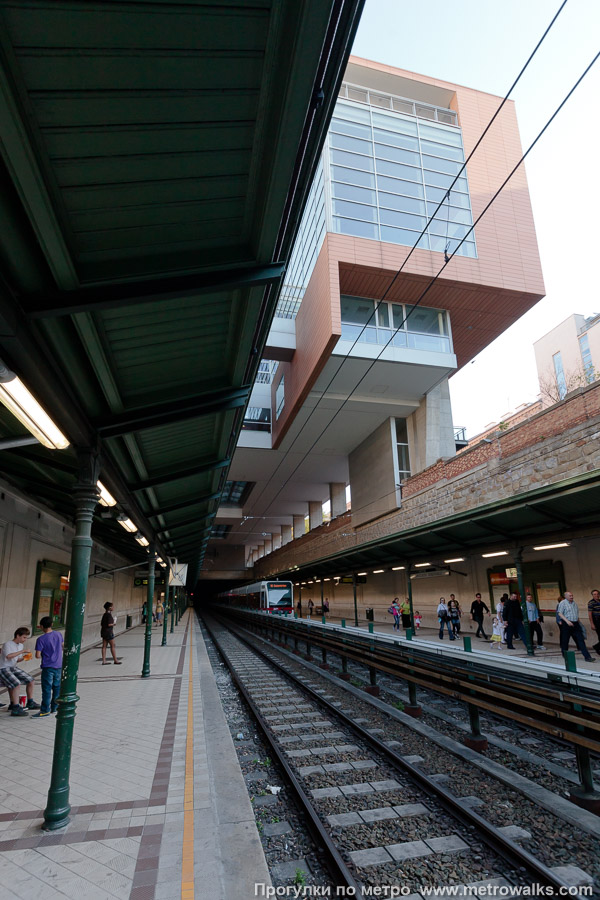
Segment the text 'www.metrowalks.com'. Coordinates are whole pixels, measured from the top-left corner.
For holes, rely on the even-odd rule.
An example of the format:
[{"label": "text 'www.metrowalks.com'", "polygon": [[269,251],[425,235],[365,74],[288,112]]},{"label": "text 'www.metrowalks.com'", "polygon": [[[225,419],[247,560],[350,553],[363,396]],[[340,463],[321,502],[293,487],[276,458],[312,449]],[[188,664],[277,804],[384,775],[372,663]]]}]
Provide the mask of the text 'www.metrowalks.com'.
[{"label": "text 'www.metrowalks.com'", "polygon": [[587,897],[593,896],[593,889],[592,885],[555,887],[535,883],[522,886],[492,884],[462,885],[438,887],[424,886],[413,890],[407,886],[388,885],[374,886],[364,886],[360,889],[346,886],[332,886],[303,885],[274,887],[263,883],[255,883],[255,897],[268,898],[292,898],[298,900],[305,898],[362,898],[373,897],[388,900],[392,898],[408,898],[412,900],[443,897],[480,898]]}]

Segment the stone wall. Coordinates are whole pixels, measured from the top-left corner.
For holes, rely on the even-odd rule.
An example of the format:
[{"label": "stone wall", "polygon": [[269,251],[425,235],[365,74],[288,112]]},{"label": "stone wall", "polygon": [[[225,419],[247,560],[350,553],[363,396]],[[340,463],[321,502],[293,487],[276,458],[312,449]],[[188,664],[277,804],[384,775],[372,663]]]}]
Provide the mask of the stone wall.
[{"label": "stone wall", "polygon": [[255,567],[255,575],[260,578],[342,551],[450,516],[493,503],[600,468],[600,383],[595,383],[570,394],[562,401],[511,429],[497,433],[490,443],[483,442],[447,460],[440,460],[405,483],[401,509],[358,528],[352,528],[350,515],[341,516],[260,560]]}]

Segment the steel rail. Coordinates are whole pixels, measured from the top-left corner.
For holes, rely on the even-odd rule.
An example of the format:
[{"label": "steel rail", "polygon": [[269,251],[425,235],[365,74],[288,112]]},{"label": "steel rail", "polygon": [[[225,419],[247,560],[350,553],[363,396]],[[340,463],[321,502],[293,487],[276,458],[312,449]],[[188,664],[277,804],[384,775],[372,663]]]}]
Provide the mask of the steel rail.
[{"label": "steel rail", "polygon": [[[544,686],[533,684],[519,672],[520,683],[516,683],[501,673],[490,673],[489,669],[479,669],[472,659],[444,661],[437,655],[433,661],[426,658],[426,649],[415,650],[386,644],[375,649],[376,638],[372,636],[364,637],[351,634],[344,638],[298,628],[294,622],[256,620],[251,616],[247,620],[266,629],[284,631],[303,641],[377,670],[427,688],[482,709],[498,712],[498,688],[502,690],[503,716],[577,745],[600,752],[600,735],[587,734],[579,729],[600,733],[600,718],[594,715],[600,707],[599,701],[576,688],[550,682]],[[540,696],[540,703],[531,699],[531,692]]]},{"label": "steel rail", "polygon": [[251,711],[278,763],[283,769],[292,788],[298,805],[306,816],[313,839],[325,853],[327,866],[333,879],[346,888],[353,888],[359,898],[363,896],[362,887],[350,871],[323,825],[311,802],[291,768],[284,753],[266,721],[235,671],[227,653],[223,648],[210,625],[204,617],[203,622],[226,664],[233,680]]},{"label": "steel rail", "polygon": [[286,678],[318,704],[326,709],[329,715],[336,717],[349,729],[357,734],[377,752],[388,760],[392,765],[417,782],[422,790],[437,801],[447,813],[464,825],[476,828],[486,845],[510,865],[517,868],[522,867],[541,884],[563,894],[568,890],[569,885],[562,879],[530,853],[508,838],[504,836],[489,822],[472,809],[460,805],[460,798],[456,798],[435,781],[401,756],[315,691],[284,669],[269,655],[232,627],[231,623],[219,620],[221,624]]}]

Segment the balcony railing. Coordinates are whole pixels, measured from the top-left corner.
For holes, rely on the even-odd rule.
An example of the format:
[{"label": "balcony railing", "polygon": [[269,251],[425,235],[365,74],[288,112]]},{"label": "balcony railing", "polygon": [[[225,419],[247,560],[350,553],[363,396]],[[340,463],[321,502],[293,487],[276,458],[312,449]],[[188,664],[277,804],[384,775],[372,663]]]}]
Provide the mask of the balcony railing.
[{"label": "balcony railing", "polygon": [[398,348],[431,351],[441,353],[452,353],[452,348],[449,336],[413,332],[399,331],[395,333],[392,329],[373,326],[364,326],[356,324],[342,323],[341,332],[341,340],[359,341],[359,343],[367,343],[385,345]]},{"label": "balcony railing", "polygon": [[386,109],[420,118],[439,122],[446,125],[457,126],[458,122],[457,113],[452,110],[435,106],[430,104],[413,101],[407,98],[371,90],[348,83],[343,83],[338,97],[363,103],[381,109]]},{"label": "balcony railing", "polygon": [[242,430],[251,431],[262,431],[271,432],[271,412],[270,408],[248,407],[242,425]]}]

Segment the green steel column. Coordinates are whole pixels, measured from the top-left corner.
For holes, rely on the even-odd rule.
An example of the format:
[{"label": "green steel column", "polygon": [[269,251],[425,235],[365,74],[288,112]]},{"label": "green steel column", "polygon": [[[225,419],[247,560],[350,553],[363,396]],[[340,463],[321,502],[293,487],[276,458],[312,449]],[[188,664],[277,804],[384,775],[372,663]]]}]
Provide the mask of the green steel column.
[{"label": "green steel column", "polygon": [[411,567],[409,564],[406,571],[407,583],[407,597],[409,602],[410,614],[411,627],[414,635],[415,629],[414,620],[413,603],[412,590],[411,571]]},{"label": "green steel column", "polygon": [[94,510],[98,500],[99,457],[95,450],[78,451],[79,477],[74,493],[76,510],[75,523],[75,534],[72,541],[70,586],[66,614],[64,642],[64,654],[54,744],[51,778],[43,826],[44,830],[55,830],[66,826],[69,821],[69,782],[74,724],[78,696],[76,692],[92,545],[91,530]]},{"label": "green steel column", "polygon": [[354,609],[355,627],[358,627],[357,598],[356,575],[357,574],[353,573],[353,591]]},{"label": "green steel column", "polygon": [[170,633],[174,633],[175,615],[175,605],[176,599],[177,589],[174,585],[171,600],[171,604],[170,617],[171,621],[170,626]]},{"label": "green steel column", "polygon": [[145,637],[143,666],[141,676],[147,678],[150,674],[150,663],[152,632],[153,623],[152,618],[153,600],[155,581],[155,561],[156,557],[155,546],[155,542],[151,541],[149,548],[148,575],[147,600],[147,617]]},{"label": "green steel column", "polygon": [[163,630],[161,646],[167,646],[167,623],[168,613],[167,613],[169,598],[169,567],[165,571],[165,598],[163,606]]},{"label": "green steel column", "polygon": [[517,578],[519,590],[521,598],[521,607],[523,614],[523,622],[526,639],[526,644],[527,654],[530,656],[534,655],[527,611],[525,589],[522,568],[522,549],[515,553],[514,559],[517,572]]}]

